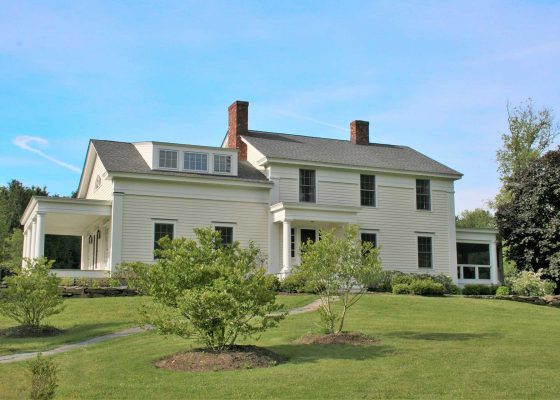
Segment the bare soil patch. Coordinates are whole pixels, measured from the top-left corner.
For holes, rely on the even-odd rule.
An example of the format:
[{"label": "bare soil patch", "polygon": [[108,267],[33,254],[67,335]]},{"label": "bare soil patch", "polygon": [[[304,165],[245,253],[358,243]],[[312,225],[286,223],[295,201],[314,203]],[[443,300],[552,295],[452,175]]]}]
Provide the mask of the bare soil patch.
[{"label": "bare soil patch", "polygon": [[286,361],[285,358],[267,349],[254,346],[234,346],[233,348],[222,351],[215,351],[207,349],[194,349],[190,351],[176,353],[171,356],[156,362],[156,367],[166,369],[181,371],[194,371],[198,372],[207,371],[223,371],[243,369],[266,368],[275,366]]},{"label": "bare soil patch", "polygon": [[16,326],[14,327],[6,328],[0,330],[0,337],[15,338],[42,337],[56,336],[63,333],[64,331],[51,326],[42,326],[38,327],[22,326]]},{"label": "bare soil patch", "polygon": [[357,345],[369,345],[379,343],[379,341],[367,335],[360,333],[347,333],[343,332],[339,334],[308,334],[304,336],[297,340],[298,343],[303,344],[334,344]]}]

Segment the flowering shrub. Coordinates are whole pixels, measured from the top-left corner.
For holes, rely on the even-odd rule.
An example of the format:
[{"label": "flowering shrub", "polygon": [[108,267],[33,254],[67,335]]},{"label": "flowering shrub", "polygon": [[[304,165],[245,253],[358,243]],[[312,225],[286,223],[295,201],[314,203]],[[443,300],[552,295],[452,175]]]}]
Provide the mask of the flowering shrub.
[{"label": "flowering shrub", "polygon": [[511,279],[511,290],[514,294],[526,296],[542,296],[552,294],[557,285],[554,282],[542,279],[543,271],[544,270],[540,269],[537,272],[524,270]]}]

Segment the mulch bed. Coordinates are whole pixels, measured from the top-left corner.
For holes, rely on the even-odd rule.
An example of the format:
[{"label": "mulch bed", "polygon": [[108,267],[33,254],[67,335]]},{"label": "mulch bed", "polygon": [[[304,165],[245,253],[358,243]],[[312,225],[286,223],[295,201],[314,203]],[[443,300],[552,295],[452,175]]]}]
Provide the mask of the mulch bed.
[{"label": "mulch bed", "polygon": [[207,349],[194,349],[190,351],[180,352],[161,360],[155,362],[155,366],[159,368],[181,371],[193,371],[197,372],[208,371],[225,371],[242,369],[265,368],[272,367],[287,361],[285,358],[267,349],[254,346],[234,346],[233,348],[222,351],[215,351]]},{"label": "mulch bed", "polygon": [[326,344],[328,345],[333,344],[356,345],[369,345],[378,343],[379,341],[369,336],[365,335],[361,333],[345,333],[343,332],[339,334],[308,334],[304,336],[297,340],[297,343],[304,344]]},{"label": "mulch bed", "polygon": [[30,327],[26,326],[17,326],[0,330],[0,337],[15,338],[42,337],[56,336],[63,333],[64,331],[51,326]]}]

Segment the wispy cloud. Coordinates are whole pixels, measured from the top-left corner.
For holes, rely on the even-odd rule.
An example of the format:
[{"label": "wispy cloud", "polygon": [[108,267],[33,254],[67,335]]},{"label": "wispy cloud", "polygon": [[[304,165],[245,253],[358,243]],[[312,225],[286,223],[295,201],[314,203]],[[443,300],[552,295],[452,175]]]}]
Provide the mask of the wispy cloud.
[{"label": "wispy cloud", "polygon": [[16,136],[12,141],[13,144],[22,149],[28,151],[32,152],[46,159],[51,162],[70,170],[76,173],[81,173],[80,168],[64,162],[58,159],[47,154],[40,149],[33,146],[34,145],[43,147],[47,147],[50,143],[45,139],[40,137],[32,136]]}]

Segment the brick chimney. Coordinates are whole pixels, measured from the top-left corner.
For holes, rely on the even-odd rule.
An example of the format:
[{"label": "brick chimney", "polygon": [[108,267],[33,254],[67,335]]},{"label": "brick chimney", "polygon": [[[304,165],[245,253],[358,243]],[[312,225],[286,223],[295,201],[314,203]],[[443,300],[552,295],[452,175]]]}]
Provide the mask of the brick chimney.
[{"label": "brick chimney", "polygon": [[350,127],[350,139],[353,144],[364,145],[369,144],[369,122],[367,121],[356,120],[351,122]]},{"label": "brick chimney", "polygon": [[247,160],[247,148],[245,143],[241,139],[241,135],[247,134],[248,130],[248,113],[249,103],[245,101],[236,101],[228,107],[228,131],[227,148],[237,148],[239,151],[238,156],[240,160]]}]

